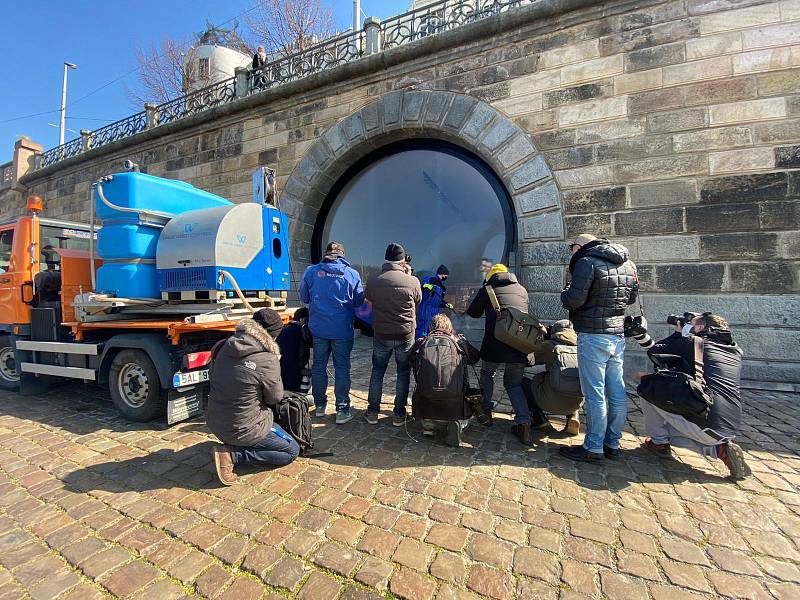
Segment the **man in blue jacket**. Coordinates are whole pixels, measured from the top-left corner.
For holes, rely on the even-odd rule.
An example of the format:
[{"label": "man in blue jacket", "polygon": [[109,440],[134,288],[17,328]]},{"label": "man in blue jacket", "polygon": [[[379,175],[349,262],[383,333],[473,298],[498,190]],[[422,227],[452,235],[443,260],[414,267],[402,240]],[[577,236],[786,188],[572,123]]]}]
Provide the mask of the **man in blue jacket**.
[{"label": "man in blue jacket", "polygon": [[352,418],[350,410],[350,374],[354,332],[354,309],[364,303],[364,292],[360,276],[345,259],[345,248],[340,242],[330,242],[321,263],[306,268],[299,290],[300,300],[310,306],[309,328],[313,338],[312,391],[316,408],[316,417],[324,417],[327,400],[326,394],[328,385],[327,365],[332,353],[335,375],[334,392],[336,404],[336,424],[348,423]]}]

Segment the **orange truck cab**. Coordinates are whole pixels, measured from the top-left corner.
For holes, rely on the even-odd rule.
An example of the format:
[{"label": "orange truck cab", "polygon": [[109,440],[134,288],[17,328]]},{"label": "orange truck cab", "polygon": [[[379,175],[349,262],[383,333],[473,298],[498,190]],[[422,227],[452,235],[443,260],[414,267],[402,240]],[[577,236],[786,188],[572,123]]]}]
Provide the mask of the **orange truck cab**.
[{"label": "orange truck cab", "polygon": [[[27,205],[31,214],[0,225],[0,388],[37,394],[56,381],[69,379],[108,385],[111,399],[123,417],[140,422],[165,417],[169,424],[183,420],[201,412],[209,389],[211,351],[216,343],[231,336],[237,321],[197,322],[183,314],[146,313],[131,317],[119,314],[108,315],[108,320],[93,321],[77,319],[72,303],[76,296],[93,291],[89,242],[97,236],[89,225],[41,218],[42,201],[32,196]],[[98,268],[103,262],[95,257],[93,267]],[[288,321],[289,313],[284,310],[283,318]]]}]

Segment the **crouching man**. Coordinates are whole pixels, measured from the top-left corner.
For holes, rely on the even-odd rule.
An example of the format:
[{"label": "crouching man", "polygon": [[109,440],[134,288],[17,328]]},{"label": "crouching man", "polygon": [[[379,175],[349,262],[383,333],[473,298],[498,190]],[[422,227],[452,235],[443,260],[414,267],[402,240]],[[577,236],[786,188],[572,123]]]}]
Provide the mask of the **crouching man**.
[{"label": "crouching man", "polygon": [[712,396],[713,402],[704,421],[688,420],[683,416],[667,412],[647,402],[642,402],[647,437],[643,443],[644,447],[660,455],[667,456],[671,454],[671,445],[691,449],[710,458],[719,458],[726,465],[733,479],[743,479],[752,473],[745,461],[742,449],[733,441],[740,427],[742,408],[740,389],[740,380],[742,365],[742,350],[733,340],[728,324],[724,318],[710,313],[695,316],[689,323],[679,323],[677,332],[655,344],[647,353],[652,357],[663,356],[680,357],[674,364],[680,370],[695,377],[695,363],[693,335],[703,338],[703,373],[708,393]]},{"label": "crouching man", "polygon": [[211,373],[211,385],[206,416],[209,428],[224,443],[215,445],[213,452],[217,475],[223,485],[232,485],[237,478],[233,471],[235,465],[244,464],[287,465],[297,458],[300,450],[296,441],[273,421],[273,408],[283,399],[284,391],[281,379],[280,352],[275,339],[283,327],[280,315],[275,310],[264,308],[255,313],[252,319],[247,318],[239,321],[234,335],[228,339],[214,357]]},{"label": "crouching man", "polygon": [[566,422],[563,433],[573,436],[580,434],[578,411],[583,402],[578,369],[577,348],[577,335],[569,320],[563,319],[550,326],[547,339],[543,342],[541,351],[534,352],[535,364],[545,364],[545,371],[538,373],[531,379],[526,379],[523,385],[532,419],[532,428],[537,429],[550,428],[550,423],[545,413],[566,415]]}]

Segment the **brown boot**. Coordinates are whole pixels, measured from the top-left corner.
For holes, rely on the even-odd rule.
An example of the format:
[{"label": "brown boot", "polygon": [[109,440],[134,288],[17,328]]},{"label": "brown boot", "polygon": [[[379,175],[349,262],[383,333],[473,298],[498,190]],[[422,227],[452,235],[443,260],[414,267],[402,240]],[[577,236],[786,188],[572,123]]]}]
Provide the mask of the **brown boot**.
[{"label": "brown boot", "polygon": [[751,474],[751,470],[745,461],[744,454],[741,448],[736,444],[731,442],[719,445],[718,456],[729,470],[731,479],[736,480],[740,480],[745,478]]},{"label": "brown boot", "polygon": [[216,444],[213,449],[214,462],[218,478],[223,485],[229,486],[235,483],[238,478],[233,469],[234,467],[231,453],[229,447],[223,444]]},{"label": "brown boot", "polygon": [[580,423],[576,413],[567,416],[566,423],[564,428],[563,433],[567,435],[574,436],[579,435],[580,431]]},{"label": "brown boot", "polygon": [[529,423],[527,423],[514,425],[513,430],[514,434],[518,437],[519,441],[524,445],[530,445],[532,441],[531,426]]}]

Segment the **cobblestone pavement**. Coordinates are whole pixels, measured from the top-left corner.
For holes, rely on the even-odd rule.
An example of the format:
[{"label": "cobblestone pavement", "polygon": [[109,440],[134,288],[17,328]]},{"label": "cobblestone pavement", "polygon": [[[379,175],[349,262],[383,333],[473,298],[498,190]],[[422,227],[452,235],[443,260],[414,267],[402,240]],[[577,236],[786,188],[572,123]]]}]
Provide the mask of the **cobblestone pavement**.
[{"label": "cobblestone pavement", "polygon": [[740,598],[800,598],[800,408],[797,395],[748,392],[747,425],[742,437],[754,475],[736,485],[726,480],[722,465],[685,452],[672,459],[654,458],[636,449],[642,433],[642,414],[632,401],[622,460],[599,466],[574,464],[557,457],[558,446],[579,441],[553,434],[525,449],[508,435],[506,418],[489,430],[473,424],[466,430],[464,448],[453,449],[421,436],[418,425],[394,429],[385,417],[377,427],[363,423],[369,355],[361,349],[355,357],[354,393],[357,419],[337,428],[330,415],[315,427],[319,448],[333,451],[332,458],[304,459],[277,471],[250,471],[232,488],[219,487],[211,469],[211,437],[200,420],[175,426],[129,424],[117,417],[103,392],[80,384],[65,385],[37,398],[0,392],[0,598],[96,598],[107,596],[166,599],[190,596],[236,599],[294,597],[304,599],[435,598],[566,598],[603,595],[614,598],[673,599],[722,596]]}]

